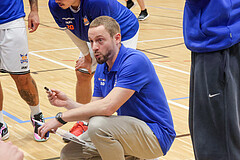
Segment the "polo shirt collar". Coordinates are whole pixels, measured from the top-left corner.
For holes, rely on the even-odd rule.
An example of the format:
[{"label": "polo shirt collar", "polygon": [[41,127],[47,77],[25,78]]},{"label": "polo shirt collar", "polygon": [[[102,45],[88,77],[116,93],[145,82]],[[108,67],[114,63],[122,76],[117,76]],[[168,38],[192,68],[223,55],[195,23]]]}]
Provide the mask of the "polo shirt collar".
[{"label": "polo shirt collar", "polygon": [[122,43],[117,57],[115,61],[111,70],[112,71],[118,71],[118,69],[122,60],[124,54],[126,50],[126,48]]},{"label": "polo shirt collar", "polygon": [[[117,72],[121,61],[124,54],[126,50],[126,48],[122,43],[117,57],[114,63],[112,68],[111,68],[110,72]],[[108,73],[108,68],[107,63],[104,63],[104,69],[103,73],[106,74]]]}]

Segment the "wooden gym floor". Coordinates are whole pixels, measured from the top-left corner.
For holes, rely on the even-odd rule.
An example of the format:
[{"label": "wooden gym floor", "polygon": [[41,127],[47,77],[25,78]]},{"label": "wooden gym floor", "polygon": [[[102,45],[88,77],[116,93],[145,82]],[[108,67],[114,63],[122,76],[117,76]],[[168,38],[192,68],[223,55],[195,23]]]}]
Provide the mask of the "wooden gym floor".
[{"label": "wooden gym floor", "polygon": [[[186,49],[183,39],[182,30],[182,20],[184,4],[185,0],[145,0],[145,4],[150,15],[148,19],[140,22],[140,32],[137,49],[143,51],[150,59],[154,65],[165,91],[173,117],[177,137],[174,142],[170,150],[166,156],[160,158],[160,160],[192,160],[194,159],[191,141],[188,128],[188,102],[190,67],[190,51]],[[75,100],[75,86],[76,80],[74,68],[76,60],[79,54],[79,50],[76,47],[64,32],[59,30],[50,13],[48,7],[48,0],[39,0],[39,12],[41,24],[36,32],[28,34],[31,74],[37,84],[39,93],[41,109],[43,111],[45,118],[50,119],[54,117],[57,112],[65,110],[51,106],[47,99],[44,87],[45,86],[62,90]],[[33,129],[29,119],[30,111],[27,104],[21,99],[18,93],[14,82],[8,74],[0,74],[0,79],[4,94],[4,118],[9,127],[10,135],[9,141],[18,146],[24,152],[26,160],[32,160],[39,159],[52,160],[59,159],[59,155],[61,148],[65,145],[59,136],[52,134],[50,138],[47,142],[35,142],[33,138]],[[140,12],[140,9],[138,5],[131,9],[137,17]],[[30,10],[28,0],[24,0],[26,14],[27,16]],[[75,123],[69,123],[61,128],[67,130]],[[121,0],[120,2],[125,5],[125,1]],[[133,1],[137,4],[136,0]]]}]

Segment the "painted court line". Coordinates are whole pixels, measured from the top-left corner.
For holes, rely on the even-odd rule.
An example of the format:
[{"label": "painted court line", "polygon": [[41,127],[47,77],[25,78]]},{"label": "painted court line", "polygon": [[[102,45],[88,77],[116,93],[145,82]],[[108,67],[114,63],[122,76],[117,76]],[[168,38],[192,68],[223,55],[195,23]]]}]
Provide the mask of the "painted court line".
[{"label": "painted court line", "polygon": [[165,66],[155,63],[152,62],[153,65],[167,69],[171,70],[182,73],[189,75],[191,74],[188,72],[187,72],[177,69]]},{"label": "painted court line", "polygon": [[[18,118],[7,112],[3,110],[3,114],[7,116],[13,120],[14,120],[19,123],[26,123],[31,121],[29,120],[24,121]],[[47,118],[43,118],[46,119],[51,119],[55,117],[45,117]]]},{"label": "painted court line", "polygon": [[170,99],[174,101],[176,100],[187,99],[190,97],[182,97],[180,98]]},{"label": "painted court line", "polygon": [[34,53],[33,52],[29,52],[29,54],[39,57],[39,58],[47,60],[54,63],[65,67],[70,69],[75,70],[75,68],[64,64],[60,62],[55,61],[51,59],[45,57]]},{"label": "painted court line", "polygon": [[45,52],[54,51],[62,50],[66,50],[77,49],[77,47],[73,47],[71,48],[65,48],[57,49],[43,50],[35,51],[31,51],[31,53]]},{"label": "painted court line", "polygon": [[148,8],[149,7],[162,9],[175,11],[183,12],[183,10],[176,9],[163,7],[151,6],[150,7],[149,5],[145,7]]},{"label": "painted court line", "polygon": [[179,39],[183,39],[183,37],[175,37],[171,38],[167,38],[159,39],[148,40],[138,41],[138,43],[149,42],[159,41],[168,40]]},{"label": "painted court line", "polygon": [[[169,8],[165,7],[157,6],[146,5],[146,8],[151,8],[149,7],[153,8],[157,8],[167,10],[177,11],[182,12],[184,11],[179,9]],[[120,2],[124,5],[126,2],[127,1],[122,1]],[[136,2],[135,1],[135,3],[136,3]]]},{"label": "painted court line", "polygon": [[188,106],[182,105],[178,103],[171,101],[173,100],[168,100],[168,103],[179,107],[182,108],[187,109],[188,111],[189,107]]}]

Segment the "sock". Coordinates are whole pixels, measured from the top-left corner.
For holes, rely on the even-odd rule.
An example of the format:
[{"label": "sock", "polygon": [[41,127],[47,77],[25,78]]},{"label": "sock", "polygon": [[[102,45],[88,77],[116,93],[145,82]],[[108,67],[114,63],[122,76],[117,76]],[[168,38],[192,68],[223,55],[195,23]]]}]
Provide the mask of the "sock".
[{"label": "sock", "polygon": [[0,122],[3,123],[4,123],[3,117],[3,113],[4,112],[0,111]]},{"label": "sock", "polygon": [[40,113],[41,111],[40,109],[40,105],[39,104],[36,106],[29,106],[31,110],[31,117],[36,114]]}]

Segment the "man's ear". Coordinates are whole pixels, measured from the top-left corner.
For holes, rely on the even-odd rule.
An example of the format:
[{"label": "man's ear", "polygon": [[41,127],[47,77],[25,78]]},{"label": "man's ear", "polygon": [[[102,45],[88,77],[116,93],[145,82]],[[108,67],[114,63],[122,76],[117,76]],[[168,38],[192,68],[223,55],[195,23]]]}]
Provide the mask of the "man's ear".
[{"label": "man's ear", "polygon": [[114,37],[117,43],[117,44],[121,43],[121,35],[122,34],[118,33],[117,34],[116,33]]}]

